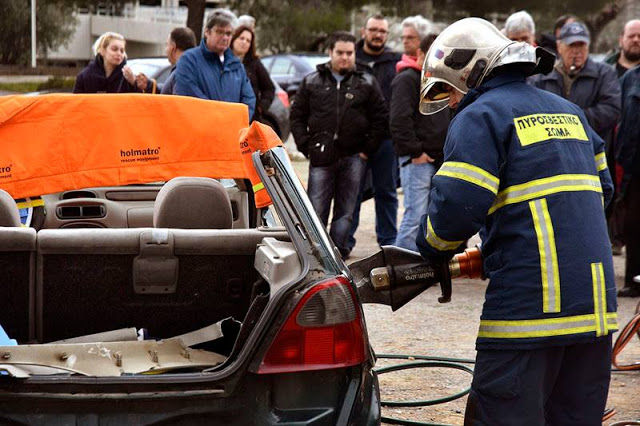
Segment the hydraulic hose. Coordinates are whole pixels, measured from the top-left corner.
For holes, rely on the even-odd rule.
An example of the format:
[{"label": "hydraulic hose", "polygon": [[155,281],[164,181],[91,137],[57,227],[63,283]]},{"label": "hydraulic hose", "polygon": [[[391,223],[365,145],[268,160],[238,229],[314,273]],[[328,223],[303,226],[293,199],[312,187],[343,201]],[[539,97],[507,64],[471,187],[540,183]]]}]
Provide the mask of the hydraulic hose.
[{"label": "hydraulic hose", "polygon": [[[438,357],[419,355],[389,354],[375,354],[378,359],[396,359],[411,360],[408,362],[380,368],[375,370],[378,375],[391,372],[415,368],[451,368],[467,372],[473,376],[473,369],[462,364],[473,364],[476,362],[471,359],[465,359]],[[394,401],[382,400],[381,405],[387,407],[410,407],[429,406],[449,402],[467,395],[471,389],[469,387],[461,391],[445,397],[434,399],[407,401]],[[421,426],[451,426],[449,425],[414,421],[390,417],[383,416],[381,420],[386,423],[398,425]]]},{"label": "hydraulic hose", "polygon": [[619,371],[640,370],[640,362],[635,362],[631,364],[620,364],[617,359],[618,356],[624,348],[632,339],[634,335],[640,336],[640,302],[636,308],[634,317],[630,321],[620,332],[613,346],[612,353],[612,363]]},{"label": "hydraulic hose", "polygon": [[[455,358],[418,355],[396,354],[376,354],[376,358],[381,359],[409,360],[409,362],[374,369],[378,375],[403,370],[415,368],[451,368],[467,372],[473,376],[473,369],[462,364],[475,364],[475,360]],[[408,401],[381,400],[381,406],[386,407],[411,407],[430,406],[449,402],[467,395],[471,388],[469,387],[459,392],[442,398]],[[412,426],[453,426],[445,424],[415,421],[391,417],[382,416],[381,420],[388,424]],[[627,331],[632,336],[637,333],[640,326],[640,302],[636,310],[636,315],[622,331]],[[610,426],[640,426],[640,421],[626,420],[610,424]],[[612,418],[616,413],[615,408],[609,408],[604,412],[602,420],[603,422]],[[636,362],[634,369],[640,369],[640,364]],[[622,332],[616,343],[622,338]],[[626,345],[627,340],[620,349]]]}]

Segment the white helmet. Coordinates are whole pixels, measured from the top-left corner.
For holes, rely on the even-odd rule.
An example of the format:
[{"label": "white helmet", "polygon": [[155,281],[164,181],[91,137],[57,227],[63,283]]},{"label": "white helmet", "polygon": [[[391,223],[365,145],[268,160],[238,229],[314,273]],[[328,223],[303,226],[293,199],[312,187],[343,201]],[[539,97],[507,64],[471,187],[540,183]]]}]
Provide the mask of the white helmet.
[{"label": "white helmet", "polygon": [[[527,43],[511,41],[489,22],[479,18],[465,18],[450,25],[435,39],[428,52],[423,65],[420,99],[420,112],[424,114],[435,114],[448,106],[447,84],[464,94],[480,85],[486,76],[494,69],[503,65],[519,63],[525,66],[524,70],[529,75],[539,71],[533,71],[538,64],[537,49]],[[546,61],[547,68],[551,69]]]}]

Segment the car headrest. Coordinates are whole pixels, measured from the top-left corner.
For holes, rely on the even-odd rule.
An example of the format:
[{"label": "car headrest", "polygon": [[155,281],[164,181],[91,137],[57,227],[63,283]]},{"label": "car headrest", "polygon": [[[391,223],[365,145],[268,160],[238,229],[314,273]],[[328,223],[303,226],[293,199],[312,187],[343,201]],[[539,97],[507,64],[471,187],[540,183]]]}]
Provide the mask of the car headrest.
[{"label": "car headrest", "polygon": [[153,223],[155,228],[207,229],[228,229],[232,227],[233,217],[231,203],[227,191],[221,183],[213,179],[197,177],[179,177],[171,180],[164,185],[159,192],[154,205]]},{"label": "car headrest", "polygon": [[21,225],[20,217],[18,209],[14,199],[4,190],[0,189],[0,226],[5,227],[20,227]]}]

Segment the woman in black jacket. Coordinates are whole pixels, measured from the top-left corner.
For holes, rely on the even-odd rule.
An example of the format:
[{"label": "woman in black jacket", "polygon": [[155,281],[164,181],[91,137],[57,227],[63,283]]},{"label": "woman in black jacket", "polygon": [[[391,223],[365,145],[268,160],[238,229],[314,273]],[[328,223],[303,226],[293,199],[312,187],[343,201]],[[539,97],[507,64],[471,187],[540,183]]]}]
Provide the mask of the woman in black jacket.
[{"label": "woman in black jacket", "polygon": [[135,83],[135,76],[131,70],[126,64],[125,41],[124,37],[118,33],[108,32],[100,36],[93,46],[93,50],[96,56],[80,73],[77,77],[73,91],[75,93],[115,93],[140,92]]},{"label": "woman in black jacket", "polygon": [[242,61],[256,97],[256,109],[253,120],[262,121],[262,112],[268,110],[275,96],[275,87],[268,72],[262,64],[256,52],[255,43],[255,34],[252,28],[243,25],[236,29],[231,41],[231,47],[234,54]]}]

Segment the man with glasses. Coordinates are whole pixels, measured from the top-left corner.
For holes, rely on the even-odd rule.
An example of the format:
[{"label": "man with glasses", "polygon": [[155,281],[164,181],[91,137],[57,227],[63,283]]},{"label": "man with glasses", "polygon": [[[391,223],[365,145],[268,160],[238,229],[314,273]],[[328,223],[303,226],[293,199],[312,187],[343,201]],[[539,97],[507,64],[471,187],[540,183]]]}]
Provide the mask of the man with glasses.
[{"label": "man with glasses", "polygon": [[178,62],[175,74],[175,94],[196,97],[205,99],[241,103],[247,104],[249,110],[249,119],[254,115],[256,98],[244,68],[239,59],[231,53],[230,45],[233,29],[237,19],[233,13],[225,9],[214,9],[206,24],[203,38],[199,47],[190,49],[184,53]]},{"label": "man with glasses", "polygon": [[[377,241],[379,245],[394,245],[397,233],[397,218],[398,202],[396,188],[398,175],[397,164],[387,123],[386,135],[379,149],[368,158],[368,173],[370,172],[373,194],[375,201]],[[356,61],[358,69],[374,75],[383,93],[387,111],[391,97],[391,83],[395,75],[395,66],[400,58],[400,54],[385,47],[389,33],[389,27],[388,22],[383,15],[375,15],[367,19],[361,32],[362,38],[356,45]],[[359,223],[360,205],[365,187],[364,181],[359,199],[354,212],[350,238],[348,244],[349,251],[354,248],[356,242],[354,236]]]},{"label": "man with glasses", "polygon": [[[415,67],[421,42],[429,33],[431,26],[430,22],[420,15],[406,17],[402,22],[402,35],[401,35],[404,51],[400,61],[396,63],[396,72],[397,72],[408,67]],[[422,65],[420,62],[417,66],[421,69]]]}]

